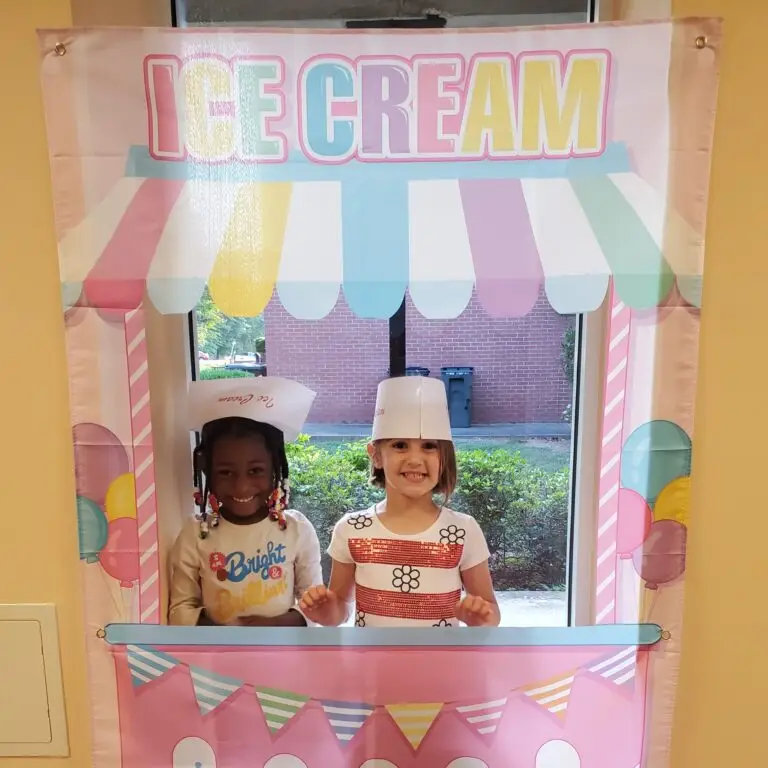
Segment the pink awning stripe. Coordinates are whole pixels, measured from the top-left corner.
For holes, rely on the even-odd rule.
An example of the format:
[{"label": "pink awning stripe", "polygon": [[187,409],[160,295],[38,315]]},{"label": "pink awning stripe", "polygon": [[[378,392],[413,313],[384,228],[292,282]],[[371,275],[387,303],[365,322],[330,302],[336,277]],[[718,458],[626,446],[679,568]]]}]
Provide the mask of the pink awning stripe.
[{"label": "pink awning stripe", "polygon": [[532,230],[520,180],[504,180],[461,180],[459,183],[476,278],[476,289],[479,300],[489,315],[497,317],[521,317],[530,312],[538,299],[544,276]]},{"label": "pink awning stripe", "polygon": [[137,191],[101,256],[85,280],[84,287],[88,304],[95,307],[130,310],[136,308],[143,300],[147,275],[169,215],[180,195],[185,182],[160,179],[147,179]]}]

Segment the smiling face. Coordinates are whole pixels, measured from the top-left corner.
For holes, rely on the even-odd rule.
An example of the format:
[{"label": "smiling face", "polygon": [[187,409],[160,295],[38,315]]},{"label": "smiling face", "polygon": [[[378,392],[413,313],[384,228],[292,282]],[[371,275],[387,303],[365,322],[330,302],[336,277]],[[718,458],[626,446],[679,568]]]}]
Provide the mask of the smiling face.
[{"label": "smiling face", "polygon": [[369,445],[368,451],[375,468],[383,471],[387,487],[396,491],[409,498],[419,498],[434,491],[440,481],[441,465],[441,453],[439,441],[416,439],[392,439],[378,441]]},{"label": "smiling face", "polygon": [[246,518],[256,515],[261,509],[266,515],[268,498],[274,489],[274,475],[271,457],[262,435],[253,435],[218,438],[212,446],[210,487],[211,491],[227,511],[239,518]]}]

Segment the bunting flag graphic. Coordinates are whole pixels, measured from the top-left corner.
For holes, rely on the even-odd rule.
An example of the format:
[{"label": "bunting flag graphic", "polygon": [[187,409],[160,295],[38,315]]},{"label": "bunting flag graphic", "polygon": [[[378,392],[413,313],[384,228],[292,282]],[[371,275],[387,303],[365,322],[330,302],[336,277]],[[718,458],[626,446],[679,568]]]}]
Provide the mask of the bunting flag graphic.
[{"label": "bunting flag graphic", "polygon": [[588,668],[591,673],[597,674],[618,686],[628,686],[629,690],[633,688],[636,671],[637,657],[637,650],[636,646],[630,646],[601,660],[596,664]]},{"label": "bunting flag graphic", "polygon": [[168,655],[149,647],[133,645],[127,645],[127,660],[133,685],[138,687],[158,679],[179,664],[177,660]]},{"label": "bunting flag graphic", "polygon": [[443,707],[443,703],[424,703],[422,704],[402,704],[386,705],[386,709],[402,733],[416,751]]},{"label": "bunting flag graphic", "polygon": [[339,741],[346,743],[352,740],[376,708],[372,705],[363,703],[355,703],[336,701],[322,700],[321,705],[334,732]]},{"label": "bunting flag graphic", "polygon": [[575,675],[575,671],[562,676],[528,686],[521,689],[528,698],[560,719],[565,719],[568,704]]},{"label": "bunting flag graphic", "polygon": [[[126,658],[133,686],[137,689],[154,682],[179,665],[189,670],[197,703],[202,716],[213,712],[242,688],[254,691],[271,735],[276,734],[308,704],[320,705],[338,741],[344,744],[351,742],[375,711],[376,705],[367,703],[319,699],[280,689],[260,687],[246,681],[220,675],[177,659],[150,646],[126,645]],[[612,651],[583,666],[564,674],[515,689],[512,693],[519,693],[561,721],[565,719],[575,677],[580,671],[596,675],[625,692],[633,692],[637,671],[639,649],[635,645]],[[383,705],[414,750],[418,749],[446,703],[401,703]],[[451,707],[470,730],[480,736],[493,736],[497,731],[509,700],[509,695],[497,699],[479,702],[470,700],[452,702]]]},{"label": "bunting flag graphic", "polygon": [[195,696],[202,715],[206,715],[215,710],[242,687],[243,681],[219,675],[197,667],[190,666],[190,675],[192,680]]},{"label": "bunting flag graphic", "polygon": [[469,726],[473,730],[482,735],[490,735],[496,732],[500,720],[504,712],[508,699],[505,697],[501,699],[476,704],[456,706],[456,711]]},{"label": "bunting flag graphic", "polygon": [[259,687],[255,690],[261,709],[270,732],[274,734],[284,727],[304,706],[311,699],[291,692],[268,688]]}]

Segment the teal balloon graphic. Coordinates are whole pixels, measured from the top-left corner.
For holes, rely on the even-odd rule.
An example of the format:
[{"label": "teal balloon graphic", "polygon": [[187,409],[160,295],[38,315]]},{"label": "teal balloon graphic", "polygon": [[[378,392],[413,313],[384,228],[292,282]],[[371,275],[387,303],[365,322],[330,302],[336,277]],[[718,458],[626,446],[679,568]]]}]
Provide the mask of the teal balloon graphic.
[{"label": "teal balloon graphic", "polygon": [[661,491],[671,482],[680,477],[689,475],[691,468],[691,440],[684,430],[671,421],[658,420],[648,422],[636,428],[625,442],[622,450],[621,485],[634,491],[644,497],[649,504],[653,505]]},{"label": "teal balloon graphic", "polygon": [[99,554],[106,544],[108,536],[108,522],[101,508],[91,500],[84,497],[78,496],[77,501],[78,530],[79,538],[80,559],[90,563],[98,562]]}]

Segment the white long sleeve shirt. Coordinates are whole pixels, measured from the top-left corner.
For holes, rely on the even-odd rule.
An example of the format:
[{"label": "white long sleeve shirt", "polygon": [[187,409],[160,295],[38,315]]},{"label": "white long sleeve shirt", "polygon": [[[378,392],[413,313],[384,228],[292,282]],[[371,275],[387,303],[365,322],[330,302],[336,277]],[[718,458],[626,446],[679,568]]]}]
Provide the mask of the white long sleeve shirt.
[{"label": "white long sleeve shirt", "polygon": [[274,617],[285,613],[296,606],[297,599],[311,586],[323,583],[318,538],[313,526],[303,514],[294,510],[286,510],[287,527],[283,532],[275,522],[268,519],[249,525],[236,525],[222,519],[204,540],[199,537],[199,521],[192,519],[184,526],[175,543],[171,558],[172,569],[169,618],[170,624],[196,626],[202,609],[217,624],[234,624],[242,617],[251,616]]}]

